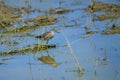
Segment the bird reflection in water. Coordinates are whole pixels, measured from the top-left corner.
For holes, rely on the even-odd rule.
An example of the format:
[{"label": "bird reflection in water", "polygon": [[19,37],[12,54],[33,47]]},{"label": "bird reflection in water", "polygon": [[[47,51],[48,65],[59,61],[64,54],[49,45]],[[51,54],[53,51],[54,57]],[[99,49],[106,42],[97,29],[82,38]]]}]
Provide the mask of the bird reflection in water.
[{"label": "bird reflection in water", "polygon": [[54,58],[49,55],[45,56],[42,56],[37,58],[37,60],[41,61],[45,64],[48,64],[54,67],[57,67],[57,64]]}]

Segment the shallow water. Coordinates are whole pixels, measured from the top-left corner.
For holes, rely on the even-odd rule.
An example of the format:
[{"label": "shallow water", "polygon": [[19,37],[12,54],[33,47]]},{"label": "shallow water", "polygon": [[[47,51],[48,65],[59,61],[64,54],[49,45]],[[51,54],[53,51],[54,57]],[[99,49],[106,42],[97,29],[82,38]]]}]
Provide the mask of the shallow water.
[{"label": "shallow water", "polygon": [[[59,33],[55,33],[55,34],[54,38],[50,40],[49,44],[54,44],[58,47],[47,50],[40,52],[32,53],[27,53],[24,55],[18,55],[20,54],[9,56],[0,56],[0,79],[5,80],[58,80],[119,80],[120,76],[120,63],[119,65],[120,57],[120,36],[119,34],[103,35],[102,36],[101,31],[106,29],[106,23],[110,22],[110,20],[100,21],[96,21],[93,23],[90,19],[90,15],[82,8],[86,8],[91,2],[91,0],[83,0],[85,1],[79,0],[28,0],[32,7],[32,9],[39,9],[42,11],[44,11],[50,8],[62,7],[65,8],[74,10],[74,11],[59,15],[51,14],[49,14],[58,18],[58,22],[54,23],[56,24],[49,25],[44,28],[38,28],[33,31],[27,33],[33,35],[35,36],[28,36],[17,37],[12,34],[5,34],[6,37],[4,37],[7,42],[7,43],[3,44],[0,45],[0,50],[1,52],[8,51],[14,49],[21,48],[25,46],[36,44],[41,42],[42,41],[36,39],[33,37],[42,33],[44,30],[48,31],[54,27],[57,29]],[[4,0],[4,4],[14,7],[27,7],[25,0]],[[55,68],[53,65],[45,64],[44,62],[37,59],[38,57],[48,56],[55,60],[55,62],[57,65]],[[30,16],[24,15],[23,18],[24,19],[35,17],[39,15],[46,15],[45,13],[41,12],[32,12],[28,15]],[[90,26],[91,30],[96,31],[98,31],[98,33],[92,34],[87,35],[84,28],[82,28],[86,26]],[[120,5],[120,1],[118,0],[95,0],[104,2],[117,4]],[[77,58],[81,68],[85,70],[84,71],[83,73],[78,72],[78,66],[76,66],[75,58]],[[15,41],[19,43],[20,44],[9,44],[8,42],[15,42]],[[120,26],[119,19],[118,19],[116,23],[119,27]],[[69,42],[72,48],[70,51],[70,49],[67,45]],[[76,23],[80,25],[76,26]],[[64,38],[67,37],[67,40]],[[23,34],[25,33],[21,33],[21,35]],[[109,24],[112,25],[113,23]],[[73,25],[75,26],[70,26]]]}]

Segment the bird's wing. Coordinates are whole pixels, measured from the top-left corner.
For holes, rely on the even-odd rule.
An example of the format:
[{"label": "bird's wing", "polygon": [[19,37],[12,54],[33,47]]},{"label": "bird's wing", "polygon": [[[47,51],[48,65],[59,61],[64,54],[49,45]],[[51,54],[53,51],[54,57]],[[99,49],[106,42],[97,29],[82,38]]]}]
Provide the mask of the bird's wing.
[{"label": "bird's wing", "polygon": [[44,38],[49,35],[50,32],[45,32],[47,33],[43,33],[41,36],[41,38]]}]

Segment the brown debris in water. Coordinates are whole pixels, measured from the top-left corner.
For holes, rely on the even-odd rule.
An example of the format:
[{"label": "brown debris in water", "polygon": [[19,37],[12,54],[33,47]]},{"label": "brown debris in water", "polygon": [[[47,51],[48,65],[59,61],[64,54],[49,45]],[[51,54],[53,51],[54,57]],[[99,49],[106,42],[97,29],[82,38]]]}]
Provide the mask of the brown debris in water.
[{"label": "brown debris in water", "polygon": [[46,12],[46,13],[51,14],[57,14],[58,15],[70,12],[71,10],[59,7],[54,9],[52,8],[48,9]]},{"label": "brown debris in water", "polygon": [[10,29],[2,33],[13,33],[24,32],[29,31],[36,28],[41,27],[45,26],[43,25],[48,25],[52,24],[57,21],[57,18],[50,16],[36,16],[38,17],[34,18],[24,21],[27,22],[33,22],[36,24],[34,25],[27,25],[16,28]]},{"label": "brown debris in water", "polygon": [[90,9],[94,12],[102,11],[113,12],[120,12],[120,6],[114,4],[110,4],[101,2],[93,2],[90,6],[89,4],[89,9]]},{"label": "brown debris in water", "polygon": [[17,10],[15,8],[9,7],[5,5],[4,6],[1,2],[0,5],[0,28],[5,28],[11,25],[13,25],[16,19],[19,19],[20,15],[17,15],[13,13]]},{"label": "brown debris in water", "polygon": [[111,4],[100,2],[93,2],[91,5],[90,4],[86,10],[90,12],[99,12],[100,11],[109,12],[109,15],[108,13],[99,15],[98,18],[100,21],[108,19],[115,19],[120,17],[120,6],[119,5]]},{"label": "brown debris in water", "polygon": [[24,25],[26,26],[22,26],[17,28],[10,29],[2,33],[16,33],[25,32],[29,31],[38,27],[39,26],[36,26],[32,25],[34,26],[30,25]]},{"label": "brown debris in water", "polygon": [[13,12],[17,9],[15,8],[9,7],[5,5],[0,2],[0,13],[8,14],[9,13],[13,14]]},{"label": "brown debris in water", "polygon": [[108,30],[102,32],[102,34],[108,35],[109,34],[120,34],[120,26],[116,26],[114,23],[111,28]]},{"label": "brown debris in water", "polygon": [[20,54],[23,55],[29,53],[35,53],[41,51],[46,50],[50,48],[55,48],[57,46],[55,45],[46,45],[48,44],[44,45],[40,44],[34,44],[36,45],[26,47],[21,49],[12,50],[7,52],[0,53],[0,56],[10,56],[19,54],[20,56]]},{"label": "brown debris in water", "polygon": [[[0,28],[6,29],[8,27],[14,24],[16,20],[20,20],[20,18],[22,14],[26,14],[30,12],[34,12],[36,10],[33,10],[25,8],[13,8],[9,6],[7,6],[3,4],[0,2]],[[17,14],[14,13],[17,12]]]},{"label": "brown debris in water", "polygon": [[33,22],[37,25],[49,25],[55,23],[58,19],[52,16],[37,16],[36,18],[32,18],[25,21],[28,22]]},{"label": "brown debris in water", "polygon": [[110,14],[102,14],[98,16],[98,19],[101,21],[108,19],[115,19],[120,17],[120,12],[119,14],[117,13],[112,13]]},{"label": "brown debris in water", "polygon": [[96,31],[90,31],[90,27],[89,26],[85,26],[84,28],[86,32],[87,35],[96,33]]}]

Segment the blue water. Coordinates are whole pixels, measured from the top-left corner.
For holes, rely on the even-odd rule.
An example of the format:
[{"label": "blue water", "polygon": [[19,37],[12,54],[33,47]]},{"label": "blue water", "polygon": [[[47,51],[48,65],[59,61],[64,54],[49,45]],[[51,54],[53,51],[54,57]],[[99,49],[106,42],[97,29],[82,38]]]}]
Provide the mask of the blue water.
[{"label": "blue water", "polygon": [[[109,21],[110,20],[100,21],[95,21],[95,27],[92,22],[93,21],[89,22],[90,18],[90,15],[86,12],[85,12],[83,8],[86,8],[91,2],[91,0],[62,0],[40,0],[31,0],[27,0],[31,5],[33,10],[34,9],[38,9],[42,11],[48,10],[49,8],[64,7],[62,8],[73,9],[81,9],[71,12],[60,15],[51,15],[57,17],[59,21],[53,25],[49,25],[44,28],[39,28],[27,33],[31,34],[35,36],[30,36],[16,37],[12,35],[8,34],[5,34],[6,37],[2,37],[1,40],[7,39],[6,44],[1,44],[0,47],[0,52],[8,51],[12,49],[15,49],[24,47],[28,45],[31,45],[36,44],[41,41],[39,41],[33,37],[39,35],[45,30],[47,31],[51,29],[52,27],[56,27],[58,29],[59,33],[55,33],[55,34],[54,38],[50,40],[49,44],[56,44],[57,47],[49,50],[35,53],[26,53],[26,55],[21,55],[17,54],[17,55],[0,57],[0,62],[2,62],[2,64],[0,64],[0,79],[5,80],[119,80],[120,78],[120,63],[119,65],[120,57],[120,35],[118,34],[107,35],[103,35],[102,36],[101,31],[106,29],[106,25]],[[40,61],[36,60],[37,57],[43,56],[47,56],[48,54],[52,57],[53,57],[56,62],[58,66],[56,67],[46,64],[44,64]],[[4,0],[4,4],[5,4],[12,7],[18,7],[16,8],[23,7],[27,7],[25,0]],[[73,55],[74,56],[76,56],[79,63],[81,67],[84,71],[83,75],[77,72],[78,68],[75,64]],[[88,35],[86,35],[85,30],[86,29],[82,28],[86,26],[90,26],[91,30],[99,31],[100,32],[94,34]],[[100,1],[108,3],[112,3],[120,5],[120,1],[118,0],[97,0],[95,1]],[[29,14],[29,18],[35,17],[38,15],[44,15],[44,13],[37,12],[33,13],[33,12]],[[67,44],[67,40],[65,39],[64,35],[67,37],[68,41],[71,45],[72,49],[72,54],[68,46],[63,46]],[[14,45],[9,45],[8,41],[9,42],[13,42],[16,41],[20,44]],[[75,21],[74,23],[73,20],[76,20],[78,25],[79,24],[81,25],[79,26],[68,27],[71,25],[75,25]],[[119,22],[119,18],[116,23],[119,27],[120,26]],[[27,14],[23,15],[23,19],[26,19]],[[63,20],[62,16],[63,17],[64,15],[65,19]],[[6,58],[8,60],[2,60]],[[105,58],[106,56],[106,60],[104,60]],[[23,34],[25,33],[20,33]]]}]

